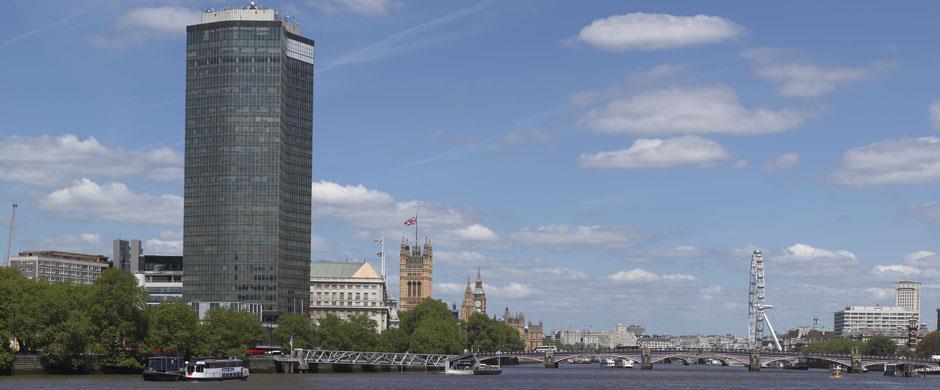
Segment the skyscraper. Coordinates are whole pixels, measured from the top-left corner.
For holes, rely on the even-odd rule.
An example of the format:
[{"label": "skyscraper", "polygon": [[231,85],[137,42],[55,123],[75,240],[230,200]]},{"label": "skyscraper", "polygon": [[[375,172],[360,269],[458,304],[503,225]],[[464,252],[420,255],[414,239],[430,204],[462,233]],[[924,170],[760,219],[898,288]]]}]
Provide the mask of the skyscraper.
[{"label": "skyscraper", "polygon": [[202,313],[207,306],[237,308],[263,312],[262,321],[273,322],[281,313],[305,313],[308,307],[311,224],[313,57],[314,41],[300,35],[299,25],[280,16],[273,10],[252,5],[243,8],[204,12],[201,23],[187,27],[186,76],[186,119],[184,229],[184,298]]},{"label": "skyscraper", "polygon": [[917,313],[917,318],[919,322],[921,298],[920,300],[920,291],[921,283],[913,281],[898,281],[896,284],[896,306],[901,307],[913,312]]},{"label": "skyscraper", "polygon": [[121,239],[117,239],[113,241],[113,246],[112,263],[126,272],[133,273],[138,273],[139,271],[140,257],[142,254],[141,240],[133,239],[129,241]]}]

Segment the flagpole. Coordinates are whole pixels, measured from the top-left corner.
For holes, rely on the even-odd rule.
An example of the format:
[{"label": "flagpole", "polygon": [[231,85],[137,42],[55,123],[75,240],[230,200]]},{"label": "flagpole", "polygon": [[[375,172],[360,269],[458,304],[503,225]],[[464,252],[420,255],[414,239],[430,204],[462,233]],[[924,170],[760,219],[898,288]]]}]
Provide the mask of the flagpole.
[{"label": "flagpole", "polygon": [[383,234],[381,241],[382,244],[381,249],[382,256],[381,259],[381,265],[382,277],[384,281],[386,278],[385,261],[386,263],[385,255],[384,236]]},{"label": "flagpole", "polygon": [[415,217],[415,247],[420,248],[420,246],[418,242],[418,215],[416,212]]}]

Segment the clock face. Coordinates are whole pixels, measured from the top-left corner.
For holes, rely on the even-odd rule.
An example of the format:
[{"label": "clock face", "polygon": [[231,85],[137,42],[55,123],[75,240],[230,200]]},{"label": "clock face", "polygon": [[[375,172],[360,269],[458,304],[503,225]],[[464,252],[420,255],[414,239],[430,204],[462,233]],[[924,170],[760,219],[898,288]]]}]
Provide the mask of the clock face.
[{"label": "clock face", "polygon": [[478,301],[474,301],[474,305],[477,307],[480,307],[482,305],[481,301],[477,300]]}]

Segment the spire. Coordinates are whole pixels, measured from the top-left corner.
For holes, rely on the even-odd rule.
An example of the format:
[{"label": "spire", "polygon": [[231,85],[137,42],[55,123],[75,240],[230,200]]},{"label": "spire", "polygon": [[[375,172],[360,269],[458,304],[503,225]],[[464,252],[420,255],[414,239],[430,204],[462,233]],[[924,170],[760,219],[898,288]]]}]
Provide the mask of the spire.
[{"label": "spire", "polygon": [[470,275],[468,272],[467,283],[465,293],[465,295],[471,295],[472,293],[471,284]]},{"label": "spire", "polygon": [[482,283],[480,268],[478,265],[477,279],[477,283]]}]

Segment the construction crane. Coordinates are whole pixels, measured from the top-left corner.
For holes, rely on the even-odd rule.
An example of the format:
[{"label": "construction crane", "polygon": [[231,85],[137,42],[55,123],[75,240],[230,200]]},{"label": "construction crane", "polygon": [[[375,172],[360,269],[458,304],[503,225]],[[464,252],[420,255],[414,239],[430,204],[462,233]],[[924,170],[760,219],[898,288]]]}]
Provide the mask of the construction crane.
[{"label": "construction crane", "polygon": [[8,237],[7,248],[4,265],[7,266],[9,265],[9,261],[12,253],[12,248],[14,233],[15,224],[16,210],[18,206],[16,202],[12,202],[12,207],[10,223]]}]

